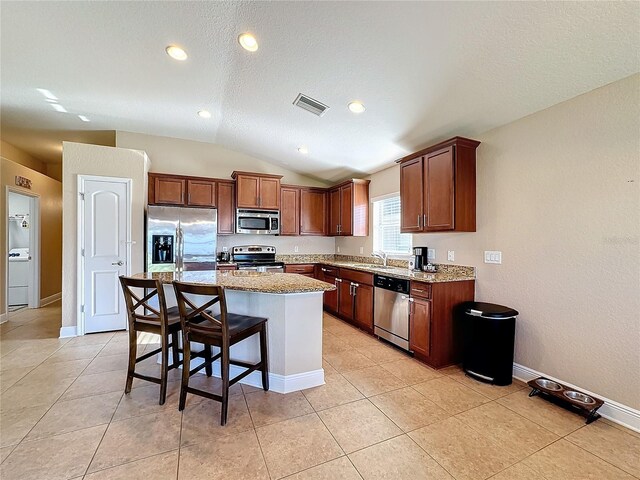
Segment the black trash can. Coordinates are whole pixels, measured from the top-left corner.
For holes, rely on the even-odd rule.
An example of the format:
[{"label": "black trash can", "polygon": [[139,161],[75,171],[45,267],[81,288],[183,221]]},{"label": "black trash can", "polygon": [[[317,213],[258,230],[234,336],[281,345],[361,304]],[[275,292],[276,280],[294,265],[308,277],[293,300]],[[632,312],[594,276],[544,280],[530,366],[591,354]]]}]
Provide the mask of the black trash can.
[{"label": "black trash can", "polygon": [[463,345],[463,368],[467,374],[481,381],[501,386],[512,384],[512,373],[514,353],[515,322],[518,311],[505,306],[479,302],[466,302],[459,307],[462,317]]}]

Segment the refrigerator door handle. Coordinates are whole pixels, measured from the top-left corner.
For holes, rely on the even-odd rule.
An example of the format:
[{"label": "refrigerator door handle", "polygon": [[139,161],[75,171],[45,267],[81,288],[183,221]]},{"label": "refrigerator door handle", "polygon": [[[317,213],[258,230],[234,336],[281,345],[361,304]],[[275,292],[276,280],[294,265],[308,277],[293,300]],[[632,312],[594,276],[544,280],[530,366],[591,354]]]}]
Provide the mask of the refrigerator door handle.
[{"label": "refrigerator door handle", "polygon": [[183,261],[184,257],[183,258],[184,252],[184,244],[183,231],[180,225],[176,230],[176,237],[178,245],[177,244],[176,259],[176,270],[183,271],[184,265]]}]

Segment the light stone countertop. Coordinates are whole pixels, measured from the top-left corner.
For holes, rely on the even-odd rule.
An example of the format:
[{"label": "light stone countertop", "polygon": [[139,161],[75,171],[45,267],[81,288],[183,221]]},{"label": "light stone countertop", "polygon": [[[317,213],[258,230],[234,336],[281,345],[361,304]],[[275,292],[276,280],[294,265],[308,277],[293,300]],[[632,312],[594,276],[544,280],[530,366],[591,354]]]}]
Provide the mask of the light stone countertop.
[{"label": "light stone countertop", "polygon": [[274,294],[282,294],[320,292],[335,290],[335,286],[315,279],[295,274],[246,271],[189,271],[177,273],[172,271],[168,272],[148,272],[135,274],[134,278],[151,278],[160,280],[163,284],[169,284],[175,280],[185,282],[221,286],[227,289],[233,290]]}]

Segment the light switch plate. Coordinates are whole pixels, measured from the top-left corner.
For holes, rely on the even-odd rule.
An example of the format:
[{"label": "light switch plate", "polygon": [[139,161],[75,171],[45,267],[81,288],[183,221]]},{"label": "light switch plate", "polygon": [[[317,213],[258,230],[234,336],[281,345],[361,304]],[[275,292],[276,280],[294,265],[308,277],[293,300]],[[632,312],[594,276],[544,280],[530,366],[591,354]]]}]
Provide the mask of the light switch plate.
[{"label": "light switch plate", "polygon": [[294,251],[296,254],[299,250],[298,246],[294,246]]},{"label": "light switch plate", "polygon": [[502,252],[500,251],[484,251],[484,263],[491,264],[501,264],[502,262]]},{"label": "light switch plate", "polygon": [[427,259],[430,260],[435,260],[436,258],[436,250],[434,249],[429,248],[427,252]]},{"label": "light switch plate", "polygon": [[455,251],[448,251],[447,256],[448,261],[454,261],[455,259]]},{"label": "light switch plate", "polygon": [[360,254],[363,254],[364,252],[364,248],[362,245],[360,248]]}]

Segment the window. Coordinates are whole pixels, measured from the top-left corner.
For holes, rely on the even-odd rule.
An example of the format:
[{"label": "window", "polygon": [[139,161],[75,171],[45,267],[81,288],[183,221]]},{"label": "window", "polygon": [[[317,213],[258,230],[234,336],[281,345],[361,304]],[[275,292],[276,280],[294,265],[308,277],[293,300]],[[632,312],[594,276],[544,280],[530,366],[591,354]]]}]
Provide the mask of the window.
[{"label": "window", "polygon": [[373,234],[374,250],[380,250],[390,254],[410,254],[412,238],[411,234],[404,234],[400,233],[400,218],[401,214],[399,193],[395,195],[379,200],[373,202],[374,211],[373,224]]}]

